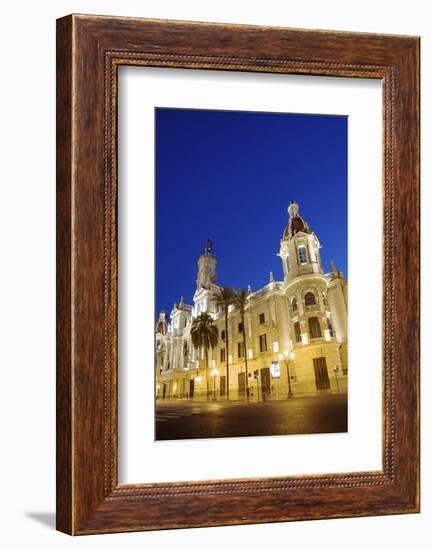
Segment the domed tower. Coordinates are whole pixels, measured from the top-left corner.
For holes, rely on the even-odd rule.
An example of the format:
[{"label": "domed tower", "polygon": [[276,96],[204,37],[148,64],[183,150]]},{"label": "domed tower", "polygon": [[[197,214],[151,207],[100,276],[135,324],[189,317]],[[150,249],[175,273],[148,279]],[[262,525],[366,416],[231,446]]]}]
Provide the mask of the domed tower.
[{"label": "domed tower", "polygon": [[163,311],[160,311],[158,320],[156,324],[156,334],[160,334],[163,336],[167,335],[168,329],[168,325],[166,316],[166,312],[162,310]]},{"label": "domed tower", "polygon": [[282,263],[285,283],[289,283],[297,277],[312,274],[323,274],[319,250],[320,244],[317,237],[311,230],[308,224],[299,213],[299,206],[295,201],[291,201],[288,208],[289,220],[280,243],[280,251],[279,255],[282,259]]},{"label": "domed tower", "polygon": [[202,255],[199,257],[198,264],[197,290],[201,288],[208,289],[217,282],[217,277],[216,268],[217,262],[215,257],[213,253],[213,246],[212,241],[208,239],[205,243]]}]

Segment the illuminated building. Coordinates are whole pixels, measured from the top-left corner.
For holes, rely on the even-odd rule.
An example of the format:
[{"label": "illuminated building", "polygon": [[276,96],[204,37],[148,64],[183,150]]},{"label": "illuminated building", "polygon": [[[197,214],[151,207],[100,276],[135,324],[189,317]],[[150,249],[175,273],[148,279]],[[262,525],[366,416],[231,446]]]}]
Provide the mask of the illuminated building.
[{"label": "illuminated building", "polygon": [[[197,283],[192,305],[185,304],[183,298],[173,308],[168,319],[165,312],[160,313],[156,326],[156,392],[158,398],[224,398],[226,394],[226,365],[229,360],[229,399],[246,398],[246,384],[249,389],[249,399],[282,399],[291,396],[347,391],[347,322],[347,281],[331,261],[331,271],[324,274],[321,261],[319,239],[299,213],[298,203],[292,202],[288,208],[289,220],[281,238],[279,254],[282,263],[284,279],[276,282],[271,272],[267,285],[255,291],[249,290],[245,315],[245,327],[241,321],[240,312],[233,305],[229,307],[228,323],[229,349],[227,354],[224,313],[215,303],[214,293],[217,289],[217,263],[211,242],[207,241],[198,262]],[[210,313],[218,327],[219,337],[217,346],[209,352],[209,365],[207,370],[203,350],[195,350],[191,341],[190,331],[193,319],[203,312]],[[248,378],[246,383],[245,353],[247,357]]]}]

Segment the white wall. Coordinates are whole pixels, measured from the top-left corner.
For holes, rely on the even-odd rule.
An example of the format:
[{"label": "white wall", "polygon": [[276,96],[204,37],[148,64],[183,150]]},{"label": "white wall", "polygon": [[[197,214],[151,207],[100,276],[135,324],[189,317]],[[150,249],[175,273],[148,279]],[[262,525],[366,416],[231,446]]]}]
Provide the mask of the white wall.
[{"label": "white wall", "polygon": [[[0,299],[1,359],[0,409],[1,427],[1,541],[5,548],[31,546],[56,550],[71,546],[83,548],[163,548],[187,545],[189,549],[241,545],[256,548],[267,546],[341,549],[385,546],[397,550],[409,546],[419,549],[427,548],[424,538],[431,519],[429,466],[424,468],[422,479],[422,515],[312,522],[89,537],[74,540],[54,531],[54,368],[54,330],[55,158],[55,18],[71,12],[106,14],[361,31],[422,35],[422,151],[431,150],[430,96],[431,36],[426,2],[420,0],[379,2],[368,0],[352,3],[341,0],[291,2],[267,0],[263,3],[246,1],[156,0],[90,0],[30,2],[16,0],[2,4],[2,84],[0,89],[1,169],[0,231],[1,269]],[[431,199],[429,162],[424,154],[422,171],[423,193],[423,236],[431,231],[430,215]],[[428,367],[431,363],[429,339],[423,341],[422,386],[429,388],[431,380]],[[430,434],[430,402],[428,389],[423,399],[423,434]],[[422,441],[423,465],[430,462],[430,436]],[[423,282],[431,280],[430,261],[423,255]],[[425,332],[430,330],[430,308],[423,307],[423,325]],[[431,286],[423,284],[423,304],[429,304]]]}]

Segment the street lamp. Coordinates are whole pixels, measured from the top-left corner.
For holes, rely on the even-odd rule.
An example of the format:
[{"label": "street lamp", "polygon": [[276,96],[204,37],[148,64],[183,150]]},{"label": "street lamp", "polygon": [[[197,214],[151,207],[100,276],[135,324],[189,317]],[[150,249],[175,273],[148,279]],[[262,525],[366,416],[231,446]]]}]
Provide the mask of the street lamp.
[{"label": "street lamp", "polygon": [[287,369],[288,387],[288,393],[287,398],[293,398],[294,396],[293,392],[292,392],[290,376],[289,363],[289,359],[293,361],[295,357],[295,356],[294,352],[291,352],[289,357],[289,352],[285,349],[284,354],[286,359],[285,360]]},{"label": "street lamp", "polygon": [[339,370],[339,366],[337,365],[333,368],[335,376],[337,387],[337,391],[339,394],[340,389],[339,388],[338,374]]},{"label": "street lamp", "polygon": [[216,368],[213,368],[210,373],[210,374],[213,379],[213,400],[216,400],[216,377],[218,376],[219,372],[220,371]]}]

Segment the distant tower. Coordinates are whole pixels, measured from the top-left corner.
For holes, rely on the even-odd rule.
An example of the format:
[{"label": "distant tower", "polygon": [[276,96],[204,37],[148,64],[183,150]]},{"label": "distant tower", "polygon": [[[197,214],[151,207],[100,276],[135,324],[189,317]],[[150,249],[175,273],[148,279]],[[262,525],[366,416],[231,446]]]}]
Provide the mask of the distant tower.
[{"label": "distant tower", "polygon": [[168,325],[166,316],[166,312],[162,310],[160,312],[158,320],[156,324],[156,333],[163,335],[163,336],[167,334],[168,330]]},{"label": "distant tower", "polygon": [[212,285],[217,284],[217,277],[216,268],[217,262],[215,257],[213,253],[213,246],[212,241],[208,239],[205,243],[202,255],[199,257],[198,264],[198,275],[196,283],[197,285],[197,291],[201,288],[208,289]]},{"label": "distant tower", "polygon": [[289,220],[280,243],[280,251],[279,256],[281,256],[285,283],[289,283],[295,278],[299,276],[311,274],[323,274],[319,250],[320,244],[317,237],[311,230],[308,224],[299,214],[299,206],[295,201],[291,201],[288,208]]}]

